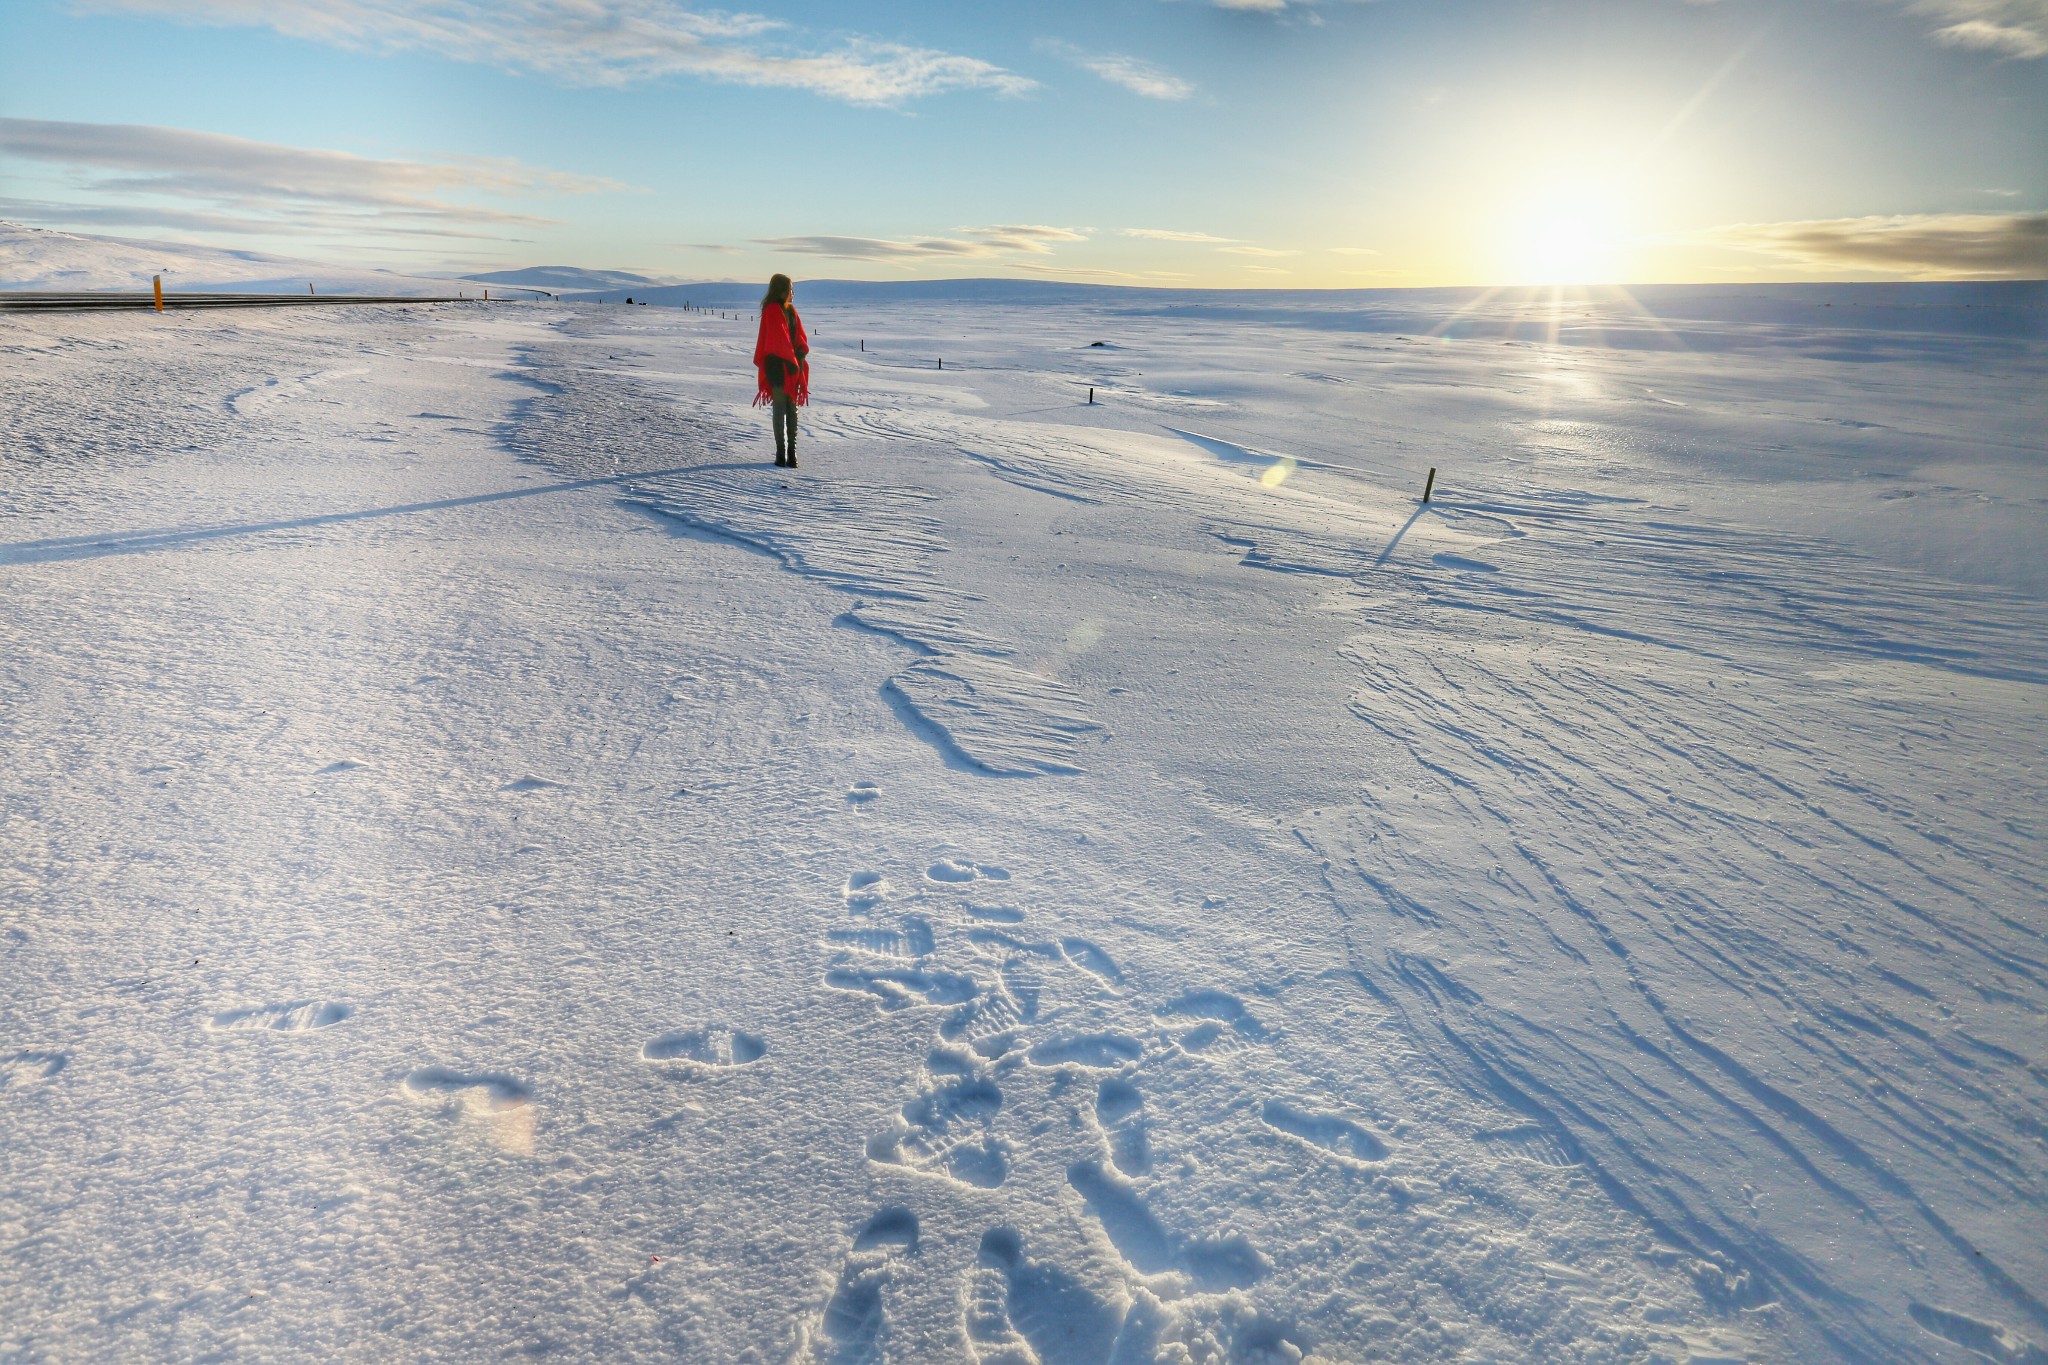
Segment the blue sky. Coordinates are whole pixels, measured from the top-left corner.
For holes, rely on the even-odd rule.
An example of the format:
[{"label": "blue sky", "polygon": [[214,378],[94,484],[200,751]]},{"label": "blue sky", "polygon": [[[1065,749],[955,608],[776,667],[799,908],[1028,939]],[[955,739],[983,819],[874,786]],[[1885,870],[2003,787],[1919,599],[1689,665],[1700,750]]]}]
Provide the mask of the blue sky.
[{"label": "blue sky", "polygon": [[1348,287],[1609,279],[1645,280],[2048,276],[2048,0],[1050,0],[1017,4],[776,0],[727,11],[672,0],[7,0],[0,8],[0,217],[34,224],[429,269],[572,263],[689,278],[1027,276],[1152,284]]}]

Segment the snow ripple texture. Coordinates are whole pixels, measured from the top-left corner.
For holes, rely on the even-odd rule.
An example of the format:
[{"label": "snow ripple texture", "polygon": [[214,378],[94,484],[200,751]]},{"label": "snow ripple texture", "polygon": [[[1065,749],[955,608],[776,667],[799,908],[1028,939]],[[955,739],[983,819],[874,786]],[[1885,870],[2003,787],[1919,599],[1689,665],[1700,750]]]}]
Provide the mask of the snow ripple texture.
[{"label": "snow ripple texture", "polygon": [[807,473],[795,484],[755,461],[693,463],[703,453],[729,453],[743,430],[734,418],[672,404],[619,378],[552,354],[544,358],[551,392],[527,405],[512,436],[513,444],[571,472],[596,472],[606,467],[603,452],[626,450],[645,460],[648,445],[684,452],[694,466],[637,480],[629,485],[629,498],[664,518],[771,554],[791,571],[855,598],[841,622],[893,637],[924,656],[888,682],[884,693],[907,724],[959,766],[1000,778],[1080,774],[1087,747],[1102,740],[1105,728],[1087,714],[1084,700],[1061,680],[1016,663],[1013,648],[974,625],[974,598],[942,584],[932,566],[947,547],[926,507],[933,495],[919,490]]}]

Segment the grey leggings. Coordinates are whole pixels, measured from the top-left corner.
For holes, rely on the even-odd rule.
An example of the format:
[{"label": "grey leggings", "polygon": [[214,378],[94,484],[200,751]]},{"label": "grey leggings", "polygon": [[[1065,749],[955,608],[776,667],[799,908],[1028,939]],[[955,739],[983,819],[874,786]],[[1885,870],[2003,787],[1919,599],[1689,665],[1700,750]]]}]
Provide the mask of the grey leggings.
[{"label": "grey leggings", "polygon": [[771,387],[771,410],[778,459],[794,455],[797,431],[797,407],[780,384]]}]

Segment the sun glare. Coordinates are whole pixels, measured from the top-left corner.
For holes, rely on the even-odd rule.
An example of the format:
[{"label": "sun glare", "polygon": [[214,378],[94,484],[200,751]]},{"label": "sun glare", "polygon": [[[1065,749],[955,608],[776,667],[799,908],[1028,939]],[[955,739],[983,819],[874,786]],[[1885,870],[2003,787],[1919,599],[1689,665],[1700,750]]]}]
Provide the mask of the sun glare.
[{"label": "sun glare", "polygon": [[1510,283],[1532,285],[1574,285],[1619,283],[1626,278],[1631,237],[1628,206],[1622,196],[1601,187],[1581,184],[1552,186],[1526,200],[1518,210],[1506,216],[1503,252]]}]

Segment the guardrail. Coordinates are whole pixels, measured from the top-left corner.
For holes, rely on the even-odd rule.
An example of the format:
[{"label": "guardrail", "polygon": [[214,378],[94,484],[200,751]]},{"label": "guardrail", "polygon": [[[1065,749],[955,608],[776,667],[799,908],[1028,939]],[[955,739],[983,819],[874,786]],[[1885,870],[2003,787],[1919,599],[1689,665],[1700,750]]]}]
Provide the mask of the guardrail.
[{"label": "guardrail", "polygon": [[505,301],[452,296],[390,296],[293,294],[163,293],[160,305],[154,292],[99,291],[83,292],[0,291],[0,311],[156,310],[253,307],[422,304],[501,302]]}]

